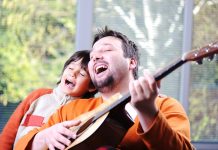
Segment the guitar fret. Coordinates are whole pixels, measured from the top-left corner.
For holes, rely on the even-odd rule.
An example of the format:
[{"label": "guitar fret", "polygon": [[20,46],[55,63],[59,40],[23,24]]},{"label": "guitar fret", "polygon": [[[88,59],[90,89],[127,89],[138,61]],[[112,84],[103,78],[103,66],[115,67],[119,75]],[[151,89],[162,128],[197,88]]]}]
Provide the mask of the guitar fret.
[{"label": "guitar fret", "polygon": [[211,43],[210,42],[209,47],[218,48],[218,42],[214,42],[216,43]]}]

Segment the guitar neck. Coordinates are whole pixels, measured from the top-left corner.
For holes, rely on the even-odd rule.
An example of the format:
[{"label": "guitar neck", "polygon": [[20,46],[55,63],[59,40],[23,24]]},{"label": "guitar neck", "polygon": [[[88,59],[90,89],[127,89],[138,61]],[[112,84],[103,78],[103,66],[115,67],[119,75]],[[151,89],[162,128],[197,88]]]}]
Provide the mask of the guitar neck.
[{"label": "guitar neck", "polygon": [[[178,59],[173,62],[167,66],[160,70],[155,73],[154,76],[155,80],[158,81],[162,79],[172,72],[176,69],[183,65],[183,64],[187,62],[188,61],[185,61],[180,58],[181,59]],[[131,96],[129,92],[127,94],[123,96],[119,102],[121,103],[122,102],[126,100],[130,99]]]},{"label": "guitar neck", "polygon": [[178,59],[176,60],[164,68],[155,73],[154,76],[155,80],[158,81],[165,77],[176,69],[178,68],[185,63],[187,62],[181,59]]}]

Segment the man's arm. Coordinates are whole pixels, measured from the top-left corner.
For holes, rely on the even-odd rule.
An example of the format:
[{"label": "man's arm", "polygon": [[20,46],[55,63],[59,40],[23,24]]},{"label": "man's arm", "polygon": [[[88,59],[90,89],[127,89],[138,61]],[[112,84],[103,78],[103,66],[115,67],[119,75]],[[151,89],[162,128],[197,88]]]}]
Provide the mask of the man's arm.
[{"label": "man's arm", "polygon": [[159,107],[159,111],[155,119],[147,131],[148,132],[144,132],[141,127],[140,123],[138,124],[137,133],[141,138],[142,140],[149,149],[169,149],[167,150],[176,149],[194,149],[191,143],[190,142],[190,124],[187,116],[184,110],[179,102],[174,99],[170,98],[165,98],[161,103]]},{"label": "man's arm", "polygon": [[[46,148],[53,149],[56,147],[60,149],[61,149],[70,143],[68,138],[75,138],[75,133],[70,130],[69,131],[69,127],[77,125],[81,122],[79,121],[73,120],[75,116],[73,115],[68,118],[66,115],[69,113],[67,112],[72,110],[73,105],[69,105],[67,104],[58,109],[49,119],[48,122],[38,129],[36,128],[32,130],[18,140],[15,146],[15,150],[26,149],[33,149]],[[65,121],[67,120],[72,120],[70,121]]]},{"label": "man's arm", "polygon": [[132,97],[131,102],[136,109],[138,115],[139,121],[138,130],[137,128],[137,133],[142,139],[145,145],[150,149],[191,149],[193,148],[190,142],[190,127],[188,118],[184,110],[180,104],[176,100],[168,99],[158,106],[156,105],[157,95],[157,88],[154,79],[149,73],[145,72],[143,77],[136,81],[130,84],[130,92]]},{"label": "man's arm", "polygon": [[158,94],[158,90],[156,82],[153,77],[152,75],[145,71],[143,77],[139,77],[139,79],[137,80],[131,81],[129,85],[129,88],[131,96],[131,103],[133,107],[135,107],[138,117],[140,121],[141,126],[145,133],[147,131],[155,119],[157,114],[158,114],[158,110],[155,103],[155,100]]}]

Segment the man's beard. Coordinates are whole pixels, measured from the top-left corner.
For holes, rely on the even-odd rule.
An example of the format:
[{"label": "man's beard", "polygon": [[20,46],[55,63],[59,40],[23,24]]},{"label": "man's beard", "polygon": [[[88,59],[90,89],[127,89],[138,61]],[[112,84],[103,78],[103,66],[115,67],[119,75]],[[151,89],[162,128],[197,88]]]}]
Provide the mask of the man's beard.
[{"label": "man's beard", "polygon": [[115,82],[114,78],[111,74],[110,76],[108,76],[105,80],[99,81],[94,80],[93,83],[95,87],[96,87],[98,91],[103,93],[108,91],[111,90]]}]

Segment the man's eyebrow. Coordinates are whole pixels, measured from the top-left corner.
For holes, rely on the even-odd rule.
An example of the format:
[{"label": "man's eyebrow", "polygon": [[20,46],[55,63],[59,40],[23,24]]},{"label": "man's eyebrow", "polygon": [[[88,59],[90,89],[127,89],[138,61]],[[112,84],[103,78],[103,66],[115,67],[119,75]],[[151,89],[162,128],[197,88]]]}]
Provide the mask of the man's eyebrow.
[{"label": "man's eyebrow", "polygon": [[[101,45],[106,46],[110,46],[115,47],[110,43],[104,43]],[[93,46],[92,51],[95,49]]]},{"label": "man's eyebrow", "polygon": [[105,43],[102,45],[107,45],[112,46],[112,44],[110,43]]},{"label": "man's eyebrow", "polygon": [[104,43],[103,46],[111,47],[115,47],[113,44],[109,43]]}]

